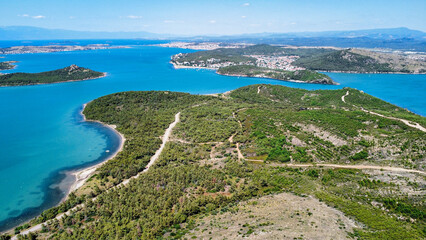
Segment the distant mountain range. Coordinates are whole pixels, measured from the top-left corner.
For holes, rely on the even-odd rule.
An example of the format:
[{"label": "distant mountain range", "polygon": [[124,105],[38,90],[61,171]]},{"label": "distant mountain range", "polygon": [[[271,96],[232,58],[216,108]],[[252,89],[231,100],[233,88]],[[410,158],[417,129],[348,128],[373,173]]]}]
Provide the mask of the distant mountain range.
[{"label": "distant mountain range", "polygon": [[422,51],[426,51],[426,33],[421,31],[409,29],[404,27],[398,28],[376,29],[345,31],[302,32],[286,33],[264,33],[216,36],[185,36],[166,34],[159,34],[147,32],[110,32],[80,31],[57,29],[50,29],[26,26],[10,26],[6,27],[0,27],[0,40],[34,40],[95,39],[156,39],[175,40],[198,41],[214,41],[237,42],[262,43],[273,44],[284,44],[300,46],[325,46],[348,47],[385,48],[409,50]]},{"label": "distant mountain range", "polygon": [[374,29],[362,30],[340,31],[305,32],[281,33],[270,33],[248,34],[239,35],[231,36],[223,36],[222,38],[262,38],[316,38],[320,37],[325,38],[364,38],[383,39],[390,40],[394,39],[407,38],[422,39],[426,41],[426,33],[421,31],[409,29],[404,27],[399,28]]},{"label": "distant mountain range", "polygon": [[164,35],[146,32],[109,32],[87,31],[79,31],[59,29],[51,29],[35,27],[27,26],[9,26],[7,27],[0,27],[0,40],[39,40],[78,39],[132,39],[137,38],[158,39],[170,37],[170,35]]},{"label": "distant mountain range", "polygon": [[161,39],[169,38],[170,39],[261,39],[284,38],[361,38],[359,37],[388,40],[405,38],[422,39],[426,41],[426,33],[421,31],[409,29],[404,27],[398,28],[376,29],[345,31],[302,32],[284,33],[264,33],[246,34],[234,35],[212,36],[194,36],[186,37],[177,35],[163,34],[159,34],[141,31],[137,32],[109,32],[87,31],[79,31],[59,29],[51,29],[27,26],[10,26],[6,27],[0,27],[0,40],[41,40],[64,39],[121,39],[138,38]]},{"label": "distant mountain range", "polygon": [[400,27],[402,28],[374,29],[363,30],[343,31],[306,32],[288,33],[270,33],[248,34],[212,37],[208,36],[204,36],[194,37],[199,41],[213,41],[236,42],[242,42],[260,44],[276,44],[300,46],[332,46],[346,48],[350,47],[367,48],[384,48],[400,50],[408,50],[426,52],[426,33],[421,31]]}]

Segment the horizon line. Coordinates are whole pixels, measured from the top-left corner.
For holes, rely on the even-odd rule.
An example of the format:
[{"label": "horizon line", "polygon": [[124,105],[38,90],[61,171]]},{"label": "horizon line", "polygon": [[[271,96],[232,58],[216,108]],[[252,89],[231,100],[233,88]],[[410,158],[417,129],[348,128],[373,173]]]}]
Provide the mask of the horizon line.
[{"label": "horizon line", "polygon": [[298,31],[276,32],[250,32],[230,34],[222,33],[209,33],[201,34],[197,33],[191,34],[169,33],[162,33],[146,31],[142,30],[128,31],[119,31],[97,30],[80,30],[61,28],[51,28],[35,26],[27,25],[10,25],[8,26],[0,26],[0,28],[10,28],[19,27],[26,28],[24,27],[42,29],[55,31],[53,30],[70,31],[77,32],[100,33],[147,33],[161,35],[167,35],[187,37],[208,36],[235,36],[239,35],[260,34],[286,34],[299,33],[297,34],[304,33],[315,33],[338,32],[345,32],[358,31],[381,30],[402,29],[406,29],[408,30],[421,32],[426,34],[426,32],[421,30],[411,28],[403,26],[396,27],[380,28],[372,28],[354,29],[344,30],[340,29],[317,31]]}]

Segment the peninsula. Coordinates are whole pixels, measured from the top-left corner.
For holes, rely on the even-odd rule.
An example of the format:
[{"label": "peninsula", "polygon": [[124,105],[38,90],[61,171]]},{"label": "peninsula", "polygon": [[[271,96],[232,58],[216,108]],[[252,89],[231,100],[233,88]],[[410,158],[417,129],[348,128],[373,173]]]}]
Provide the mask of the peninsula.
[{"label": "peninsula", "polygon": [[77,66],[73,64],[73,65],[58,70],[36,73],[23,73],[19,72],[0,75],[0,86],[16,86],[31,85],[44,84],[65,82],[86,80],[99,78],[106,76],[106,73],[99,72],[89,69]]},{"label": "peninsula", "polygon": [[287,81],[291,81],[307,83],[332,84],[338,84],[325,74],[315,72],[308,69],[292,65],[292,63],[299,57],[294,55],[285,54],[283,48],[267,45],[254,45],[245,47],[231,48],[219,48],[213,50],[182,54],[182,53],[172,56],[171,61],[175,68],[204,68],[215,69],[220,74],[232,76],[240,76],[253,77],[268,78]]},{"label": "peninsula", "polygon": [[212,50],[220,48],[240,48],[253,45],[255,44],[239,43],[232,43],[212,42],[170,42],[172,43],[155,44],[151,46],[155,46],[173,48],[180,48],[184,49],[201,50]]},{"label": "peninsula", "polygon": [[[303,82],[308,83],[333,84],[337,84],[327,76],[316,71],[363,73],[403,73],[422,74],[426,73],[426,59],[424,55],[418,54],[388,53],[377,51],[373,51],[362,49],[345,49],[326,47],[304,47],[274,46],[261,44],[252,46],[232,45],[221,48],[212,48],[212,50],[194,52],[192,53],[182,53],[172,56],[171,61],[175,68],[206,68],[218,70],[216,73],[233,76],[240,76],[270,78],[279,80]],[[188,44],[183,46],[185,49]],[[194,46],[193,42],[190,46]]]},{"label": "peninsula", "polygon": [[87,119],[114,125],[127,139],[122,151],[93,172],[84,185],[71,194],[61,205],[47,210],[27,224],[17,228],[8,235],[27,234],[28,239],[121,239],[126,238],[149,239],[235,239],[260,237],[267,239],[283,237],[293,238],[374,239],[425,239],[425,171],[424,167],[426,123],[425,118],[352,88],[313,91],[263,84],[243,87],[227,93],[207,96],[165,91],[122,92],[101,97],[88,103],[84,110]]},{"label": "peninsula", "polygon": [[131,48],[127,46],[111,46],[107,44],[91,44],[89,45],[80,46],[78,45],[59,45],[37,46],[16,46],[5,48],[0,48],[0,54],[17,54],[38,53],[48,53],[55,52],[72,51],[93,50],[104,49],[127,48]]}]

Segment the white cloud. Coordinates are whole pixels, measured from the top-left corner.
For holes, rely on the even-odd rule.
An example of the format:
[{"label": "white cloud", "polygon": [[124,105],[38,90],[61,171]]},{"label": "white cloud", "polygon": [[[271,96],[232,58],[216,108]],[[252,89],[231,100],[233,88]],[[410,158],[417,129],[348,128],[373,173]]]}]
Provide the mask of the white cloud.
[{"label": "white cloud", "polygon": [[245,16],[241,16],[242,19],[243,17],[243,19],[247,17]]},{"label": "white cloud", "polygon": [[216,23],[216,20],[211,20],[208,22],[212,24]]},{"label": "white cloud", "polygon": [[250,3],[244,3],[242,6],[246,7],[250,6]]},{"label": "white cloud", "polygon": [[167,23],[174,23],[176,21],[170,20],[165,20],[162,22]]},{"label": "white cloud", "polygon": [[41,19],[46,18],[45,16],[41,15],[31,16],[27,14],[22,14],[17,16],[21,17],[30,18],[37,19]]},{"label": "white cloud", "polygon": [[143,16],[129,15],[128,14],[127,18],[132,19],[141,19],[142,17]]},{"label": "white cloud", "polygon": [[69,16],[69,19],[75,19],[75,16]]}]

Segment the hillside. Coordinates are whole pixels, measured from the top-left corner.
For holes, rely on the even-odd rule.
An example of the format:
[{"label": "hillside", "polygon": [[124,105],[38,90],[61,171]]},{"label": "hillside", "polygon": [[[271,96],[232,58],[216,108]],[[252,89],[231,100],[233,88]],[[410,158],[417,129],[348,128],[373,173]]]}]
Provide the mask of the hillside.
[{"label": "hillside", "polygon": [[396,53],[383,53],[360,49],[315,48],[309,47],[284,47],[262,44],[235,48],[222,48],[211,50],[182,54],[182,53],[172,56],[171,63],[177,68],[205,68],[216,69],[219,74],[234,76],[263,77],[287,81],[293,80],[308,83],[337,84],[325,74],[315,72],[317,71],[350,72],[361,73],[426,73],[426,62],[423,55],[418,54],[412,56],[408,54]]},{"label": "hillside", "polygon": [[293,63],[298,66],[313,70],[349,72],[366,73],[390,73],[394,72],[413,73],[422,73],[426,72],[426,61],[411,59],[400,55],[392,54],[378,53],[366,50],[354,49],[345,49],[329,53],[300,58]]},{"label": "hillside", "polygon": [[350,49],[351,52],[369,57],[375,59],[378,63],[387,64],[396,72],[413,73],[426,73],[426,55],[422,54],[423,55],[413,55],[401,53],[397,54],[386,53],[380,52],[375,52],[362,49]]},{"label": "hillside", "polygon": [[383,63],[382,64],[373,58],[350,52],[349,50],[341,50],[330,53],[316,56],[308,57],[297,60],[294,64],[306,68],[316,70],[331,71],[354,72],[390,72],[395,71],[390,68],[389,64]]},{"label": "hillside", "polygon": [[171,63],[177,68],[186,68],[190,67],[216,69],[219,74],[234,76],[241,76],[267,78],[286,81],[296,81],[308,83],[331,84],[337,84],[326,75],[290,65],[295,59],[294,54],[297,53],[303,56],[328,52],[331,50],[317,49],[304,50],[296,49],[285,49],[281,47],[266,45],[262,44],[238,48],[222,48],[206,51],[202,51],[184,54],[179,54],[172,56]]},{"label": "hillside", "polygon": [[[354,89],[312,91],[269,85],[253,85],[241,88],[224,95],[207,96],[161,91],[115,93],[90,102],[83,112],[87,118],[114,125],[127,138],[123,151],[96,171],[86,184],[71,195],[66,202],[47,211],[24,227],[17,228],[17,233],[32,225],[44,222],[74,207],[79,206],[58,219],[50,221],[40,227],[42,231],[27,237],[59,239],[119,239],[130,238],[153,239],[216,238],[227,236],[236,239],[280,236],[297,237],[337,238],[348,237],[367,239],[425,239],[425,183],[424,174],[426,141],[425,118]],[[157,161],[151,163],[152,157],[163,141],[159,138],[173,121],[177,122]],[[149,163],[153,165],[148,171],[141,173]],[[278,201],[283,202],[279,208],[272,205]],[[286,203],[286,199],[291,199],[299,204]],[[407,124],[398,118],[410,120]],[[417,122],[420,127],[410,127]]]},{"label": "hillside", "polygon": [[95,71],[86,68],[75,66],[77,65],[71,65],[71,66],[56,70],[38,73],[20,73],[22,72],[0,75],[0,86],[17,86],[30,85],[43,84],[64,82],[73,81],[85,80],[97,78],[101,77],[106,75],[104,73]]}]

